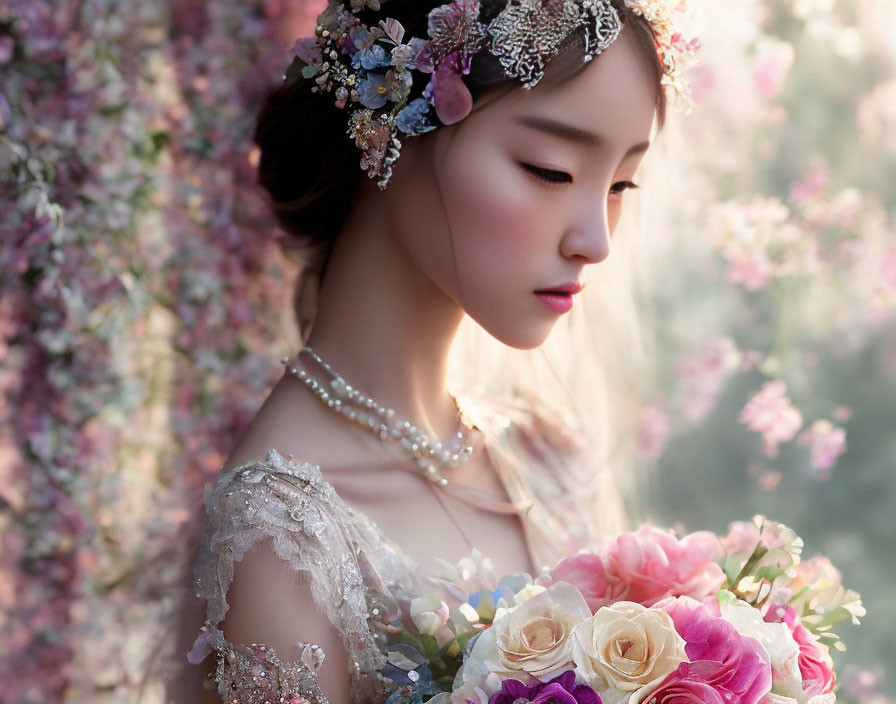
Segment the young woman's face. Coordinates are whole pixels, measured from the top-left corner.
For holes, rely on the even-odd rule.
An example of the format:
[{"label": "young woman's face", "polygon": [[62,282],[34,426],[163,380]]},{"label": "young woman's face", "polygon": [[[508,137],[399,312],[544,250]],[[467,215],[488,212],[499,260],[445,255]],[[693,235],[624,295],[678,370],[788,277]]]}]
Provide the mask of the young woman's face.
[{"label": "young woman's face", "polygon": [[406,142],[386,194],[393,232],[416,266],[495,338],[514,348],[529,349],[540,345],[576,296],[540,293],[584,281],[584,267],[603,261],[609,255],[611,237],[622,212],[623,192],[633,180],[651,135],[656,108],[655,85],[645,58],[625,29],[614,44],[576,76],[557,85],[540,84],[530,91],[517,90],[483,102],[462,122]]}]

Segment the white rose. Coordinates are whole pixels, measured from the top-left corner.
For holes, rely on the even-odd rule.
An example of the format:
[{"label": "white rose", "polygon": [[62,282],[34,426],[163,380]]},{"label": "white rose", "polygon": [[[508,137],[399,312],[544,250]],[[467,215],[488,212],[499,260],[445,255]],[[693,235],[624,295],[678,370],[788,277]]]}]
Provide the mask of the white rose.
[{"label": "white rose", "polygon": [[742,600],[738,600],[732,605],[721,605],[721,617],[732,624],[741,635],[754,638],[767,653],[774,677],[773,693],[782,696],[787,704],[806,704],[806,699],[802,692],[802,677],[799,667],[799,657],[800,649],[786,623],[766,623],[759,610]]},{"label": "white rose", "polygon": [[799,656],[799,646],[794,639],[788,626],[784,623],[771,623],[765,622],[759,610],[742,600],[738,600],[734,605],[721,605],[721,617],[732,624],[741,635],[751,637],[757,640],[767,652],[773,669],[781,671],[785,670],[789,661]]},{"label": "white rose", "polygon": [[450,693],[441,693],[428,700],[429,704],[487,704],[492,695],[501,689],[501,680],[493,673],[478,676]]},{"label": "white rose", "polygon": [[571,631],[581,622],[591,617],[591,612],[582,594],[572,584],[560,581],[516,606],[506,609],[499,609],[492,625],[477,637],[464,668],[471,675],[487,672],[496,673],[502,680],[512,676],[525,681],[527,672],[545,681],[552,678],[573,667]]},{"label": "white rose", "polygon": [[527,584],[526,586],[514,595],[514,605],[518,606],[528,600],[547,589],[543,586],[532,584]]},{"label": "white rose", "polygon": [[605,704],[627,699],[633,692],[644,689],[643,694],[653,689],[682,662],[687,661],[684,640],[675,630],[673,621],[667,613],[632,602],[623,601],[600,608],[593,617],[577,626],[573,634],[573,657],[578,670],[586,684],[600,692]]}]

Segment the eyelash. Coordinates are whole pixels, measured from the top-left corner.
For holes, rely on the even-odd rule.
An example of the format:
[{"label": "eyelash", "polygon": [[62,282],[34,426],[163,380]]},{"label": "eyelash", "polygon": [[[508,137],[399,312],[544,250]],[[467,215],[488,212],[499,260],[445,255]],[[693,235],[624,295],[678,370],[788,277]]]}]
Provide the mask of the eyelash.
[{"label": "eyelash", "polygon": [[[563,172],[541,168],[530,164],[522,163],[523,167],[542,181],[555,185],[561,183],[568,183],[572,181],[571,177],[567,174]],[[639,188],[639,185],[631,181],[624,181],[614,184],[611,189],[611,193],[620,194],[626,190]],[[624,186],[620,190],[612,191],[617,186]],[[553,178],[550,176],[559,176],[563,178]]]}]

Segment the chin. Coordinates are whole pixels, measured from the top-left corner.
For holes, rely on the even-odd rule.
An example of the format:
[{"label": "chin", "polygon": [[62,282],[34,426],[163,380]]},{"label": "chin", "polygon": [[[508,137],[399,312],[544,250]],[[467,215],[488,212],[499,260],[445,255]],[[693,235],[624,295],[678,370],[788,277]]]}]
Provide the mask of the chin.
[{"label": "chin", "polygon": [[553,328],[553,324],[549,325],[542,323],[533,323],[512,327],[506,325],[496,326],[489,326],[477,321],[484,330],[501,343],[512,348],[522,350],[530,350],[541,346],[546,340]]}]

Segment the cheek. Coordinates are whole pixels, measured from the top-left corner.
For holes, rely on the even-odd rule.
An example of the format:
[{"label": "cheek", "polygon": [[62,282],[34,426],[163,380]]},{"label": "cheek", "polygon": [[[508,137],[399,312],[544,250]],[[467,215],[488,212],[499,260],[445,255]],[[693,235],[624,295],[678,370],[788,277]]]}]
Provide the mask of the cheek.
[{"label": "cheek", "polygon": [[611,237],[618,224],[622,214],[622,204],[610,202],[608,205],[607,215],[608,227]]},{"label": "cheek", "polygon": [[533,200],[533,190],[523,177],[517,165],[503,153],[471,143],[468,147],[453,150],[445,163],[440,182],[455,248],[461,293],[479,293],[482,289],[498,285],[503,288],[525,286],[532,274],[533,259],[541,257],[546,246],[545,238],[549,233],[546,210]]}]

